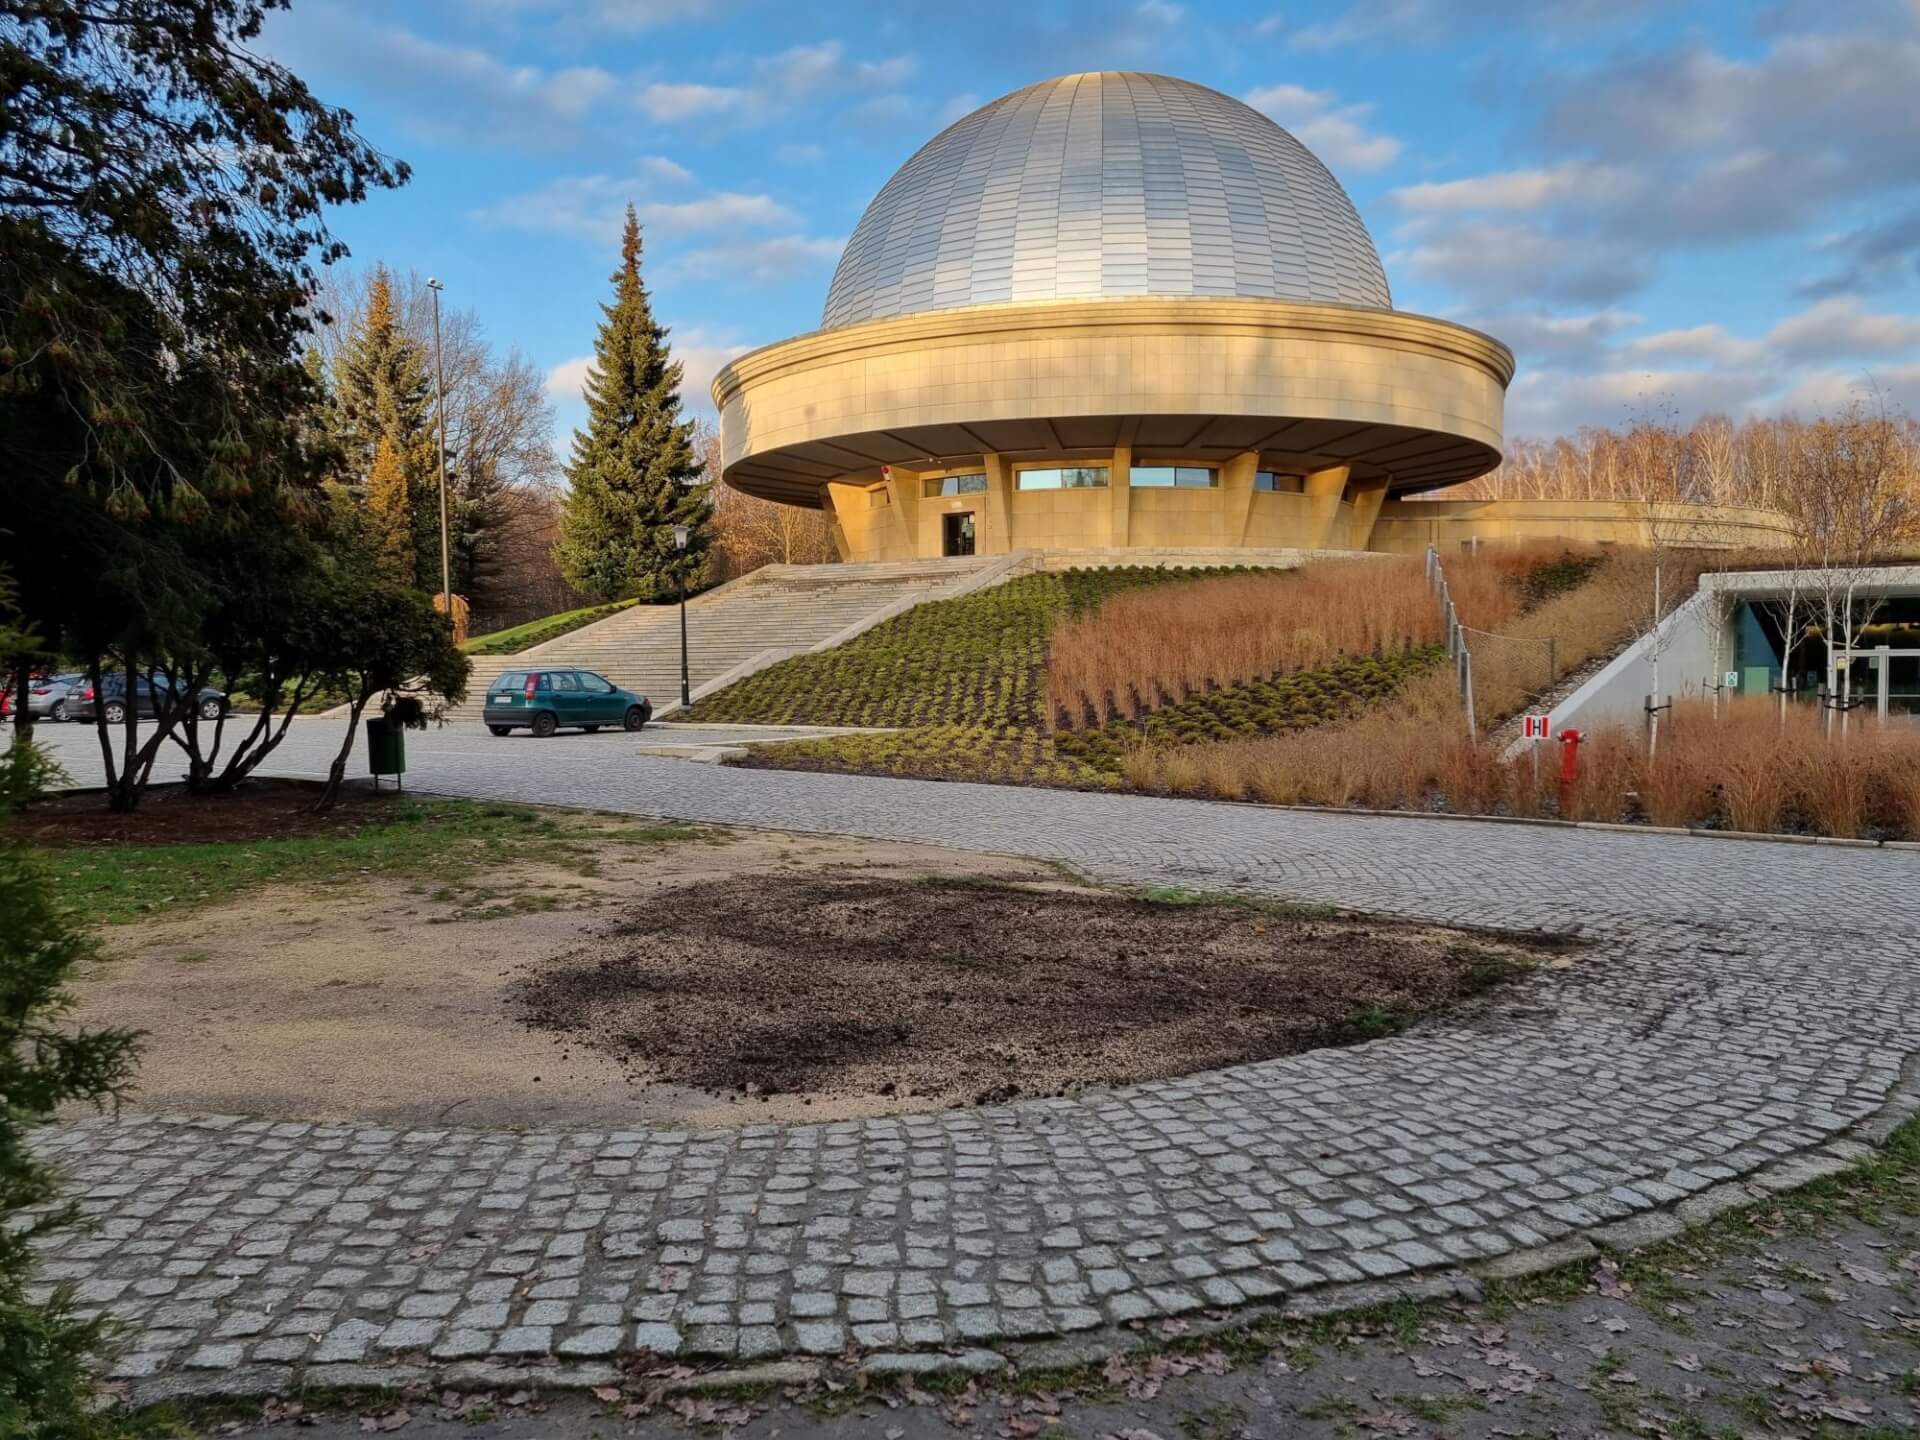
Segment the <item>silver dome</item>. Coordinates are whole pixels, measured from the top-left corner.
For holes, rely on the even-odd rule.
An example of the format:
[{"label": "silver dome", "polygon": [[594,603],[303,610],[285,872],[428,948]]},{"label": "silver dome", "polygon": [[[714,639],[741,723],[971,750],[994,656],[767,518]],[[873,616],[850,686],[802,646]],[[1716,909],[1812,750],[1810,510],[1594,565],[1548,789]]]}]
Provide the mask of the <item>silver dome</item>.
[{"label": "silver dome", "polygon": [[1159,74],[1096,71],[1057,78],[1018,90],[964,117],[927,143],[893,176],[866,210],[841,256],[822,320],[827,329],[890,316],[995,302],[1131,296],[1265,297],[1391,309],[1390,289],[1372,241],[1345,191],[1323,164],[1292,135],[1246,104],[1206,87]]}]

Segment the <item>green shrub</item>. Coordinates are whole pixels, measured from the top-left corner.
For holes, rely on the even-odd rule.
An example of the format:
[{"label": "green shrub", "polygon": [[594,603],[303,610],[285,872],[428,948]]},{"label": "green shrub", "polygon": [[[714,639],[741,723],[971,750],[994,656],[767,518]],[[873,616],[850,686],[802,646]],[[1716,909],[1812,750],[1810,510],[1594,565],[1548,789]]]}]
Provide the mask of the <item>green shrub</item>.
[{"label": "green shrub", "polygon": [[93,946],[74,920],[54,904],[45,878],[24,846],[9,838],[4,827],[11,806],[33,799],[49,768],[31,747],[17,743],[0,755],[0,1435],[83,1437],[116,1433],[113,1422],[90,1409],[90,1359],[104,1337],[102,1321],[77,1319],[63,1291],[43,1305],[28,1300],[34,1239],[72,1222],[71,1211],[53,1206],[55,1177],[28,1149],[27,1134],[72,1101],[101,1101],[121,1095],[131,1076],[137,1037],[122,1031],[73,1032],[57,1025],[72,1003],[66,986]]}]

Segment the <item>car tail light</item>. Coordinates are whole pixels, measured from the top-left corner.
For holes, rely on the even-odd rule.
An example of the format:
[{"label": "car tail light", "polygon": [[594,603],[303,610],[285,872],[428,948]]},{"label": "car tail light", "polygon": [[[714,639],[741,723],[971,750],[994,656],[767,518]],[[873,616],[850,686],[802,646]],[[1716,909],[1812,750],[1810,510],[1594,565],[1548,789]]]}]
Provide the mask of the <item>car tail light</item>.
[{"label": "car tail light", "polygon": [[526,680],[524,693],[526,699],[531,700],[535,697],[538,680],[538,676],[530,674]]},{"label": "car tail light", "polygon": [[81,698],[87,700],[91,700],[95,698],[95,690],[91,687],[87,687],[81,694]]}]

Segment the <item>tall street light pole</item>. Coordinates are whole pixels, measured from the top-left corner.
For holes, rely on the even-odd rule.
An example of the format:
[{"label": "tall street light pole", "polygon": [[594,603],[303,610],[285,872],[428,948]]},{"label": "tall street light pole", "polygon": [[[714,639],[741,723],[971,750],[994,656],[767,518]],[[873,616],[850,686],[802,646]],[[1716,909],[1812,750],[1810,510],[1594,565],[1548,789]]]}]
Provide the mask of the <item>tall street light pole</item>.
[{"label": "tall street light pole", "polygon": [[446,613],[450,621],[454,618],[450,579],[450,557],[446,457],[446,397],[441,339],[440,300],[443,285],[437,278],[429,277],[427,284],[433,295],[433,304],[437,395],[440,541],[442,569],[442,595]]},{"label": "tall street light pole", "polygon": [[[684,560],[676,565],[679,589],[681,656],[681,705],[683,710],[691,707],[690,692]],[[683,524],[677,524],[672,531],[676,553],[684,553],[690,540],[691,528]]]}]

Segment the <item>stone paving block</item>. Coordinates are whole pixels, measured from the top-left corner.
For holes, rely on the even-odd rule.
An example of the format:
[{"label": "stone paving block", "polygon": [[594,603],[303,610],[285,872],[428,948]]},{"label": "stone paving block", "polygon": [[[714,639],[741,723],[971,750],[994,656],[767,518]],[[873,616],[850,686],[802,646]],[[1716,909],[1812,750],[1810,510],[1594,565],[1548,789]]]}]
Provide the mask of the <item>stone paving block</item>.
[{"label": "stone paving block", "polygon": [[[1107,883],[1231,889],[1413,918],[1582,931],[1577,986],[1546,969],[1521,982],[1533,993],[1498,1031],[1440,1021],[1374,1044],[999,1109],[745,1130],[491,1133],[138,1114],[80,1119],[41,1130],[98,1229],[46,1254],[42,1280],[72,1282],[84,1306],[117,1308],[139,1383],[264,1369],[259,1361],[358,1366],[392,1343],[459,1365],[556,1352],[579,1358],[729,1341],[736,1354],[949,1345],[958,1339],[1076,1334],[1068,1344],[1124,1344],[1126,1323],[1310,1290],[1328,1304],[1370,1278],[1406,1293],[1464,1283],[1448,1267],[1472,1263],[1490,1277],[1591,1258],[1593,1241],[1624,1245],[1853,1164],[1920,1100],[1902,1073],[1920,1050],[1920,977],[1908,954],[1920,923],[1920,852],[1719,842],[1627,831],[1545,829],[1307,813],[1116,795],[701,767],[638,756],[615,771],[547,750],[493,759],[429,734],[411,759],[429,790],[836,833],[1048,857]],[[299,724],[270,764],[283,774],[321,762],[338,740]],[[1799,923],[1807,893],[1851,918],[1842,952]],[[98,762],[77,739],[55,736],[77,776]],[[1649,1024],[1669,994],[1686,1006],[1686,1024]],[[1355,1125],[1356,1094],[1382,1118]],[[1689,1003],[1706,982],[1717,999],[1709,1010]]]}]

